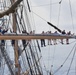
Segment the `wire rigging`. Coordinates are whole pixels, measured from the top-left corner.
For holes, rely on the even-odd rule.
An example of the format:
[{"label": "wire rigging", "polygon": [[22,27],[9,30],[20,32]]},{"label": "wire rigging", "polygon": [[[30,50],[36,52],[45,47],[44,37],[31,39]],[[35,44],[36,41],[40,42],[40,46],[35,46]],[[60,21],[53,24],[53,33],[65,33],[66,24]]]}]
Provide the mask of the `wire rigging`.
[{"label": "wire rigging", "polygon": [[[52,6],[50,4],[50,21],[51,23],[51,19],[52,11]],[[50,0],[50,3],[52,3],[52,0]]]},{"label": "wire rigging", "polygon": [[74,27],[73,21],[73,17],[72,10],[71,1],[69,0],[70,10],[72,22],[73,30],[73,32],[75,32]]},{"label": "wire rigging", "polygon": [[[27,53],[26,55],[28,55],[26,56],[27,57],[27,61],[29,61],[30,64],[29,64],[30,69],[32,73],[33,71],[30,65],[32,64],[32,61],[34,61],[36,63],[35,65],[35,68],[34,69],[37,68],[40,73],[39,67],[38,67],[37,61],[35,57],[35,56],[33,51],[34,49],[32,50],[32,47],[30,46],[31,49],[30,50],[32,51],[31,53],[33,52],[33,54],[31,54],[33,56],[33,60],[31,61],[31,59],[29,59],[30,55],[29,52],[27,51],[29,49],[25,50],[25,53]],[[67,58],[66,58],[66,60],[63,62],[63,64],[56,70],[55,73],[60,70],[61,67],[65,64],[66,61],[67,61],[67,59],[68,59],[72,51],[70,52]],[[68,72],[69,73],[69,70],[70,70],[74,58],[75,53],[73,54],[73,57]],[[36,15],[39,16],[40,18],[47,22],[47,23],[52,24],[48,22],[47,21],[35,13],[33,12]],[[54,56],[55,56],[55,48],[54,48],[54,53],[53,53],[53,62],[55,57]],[[60,8],[59,8],[59,16],[60,16]],[[21,21],[22,18],[22,14],[21,17],[19,19]],[[61,4],[62,0],[58,3]],[[57,28],[54,26],[52,25],[54,28]],[[71,12],[71,16],[72,16],[72,12]],[[59,21],[59,18],[58,18]],[[71,8],[71,6],[70,7]],[[22,13],[22,11],[21,12]],[[29,19],[27,18],[29,20]],[[23,25],[21,24],[23,26]],[[31,29],[31,27],[30,28]],[[28,15],[27,15],[28,16]],[[17,23],[18,24],[18,23]],[[19,25],[18,25],[19,26]],[[28,28],[29,28],[29,27]],[[74,27],[73,28],[74,28]],[[20,28],[19,28],[20,29]],[[35,49],[36,50],[36,49]],[[41,51],[41,50],[40,50]],[[53,63],[52,64],[53,64]],[[36,74],[37,74],[37,73]]]},{"label": "wire rigging", "polygon": [[34,14],[42,19],[47,22],[46,20],[34,12],[32,11]]},{"label": "wire rigging", "polygon": [[62,30],[58,28],[58,27],[47,21],[43,18],[34,12],[32,10],[33,13],[42,19],[46,22],[48,23],[46,24],[48,24],[58,31],[59,32],[60,32],[61,34]]},{"label": "wire rigging", "polygon": [[49,62],[50,58],[49,60],[50,56],[50,51],[51,49],[49,44],[48,55],[48,68],[50,66]]},{"label": "wire rigging", "polygon": [[47,6],[57,4],[59,4],[59,0],[58,2],[56,2],[48,4],[40,5],[36,6],[32,6],[32,7],[36,7]]},{"label": "wire rigging", "polygon": [[25,2],[23,0],[24,9],[24,13],[26,17],[24,18],[26,18],[26,22],[28,29],[29,33],[31,30],[31,26],[29,18],[29,12],[27,12],[25,4],[24,5]]},{"label": "wire rigging", "polygon": [[59,10],[58,19],[58,23],[57,28],[59,26],[60,14],[61,10],[61,6],[62,0],[59,2]]},{"label": "wire rigging", "polygon": [[51,68],[52,68],[54,63],[55,57],[56,45],[54,47],[53,58],[52,56],[53,60],[52,58],[52,63]]},{"label": "wire rigging", "polygon": [[76,46],[74,52],[70,65],[69,68],[67,72],[67,75],[69,74],[70,69],[73,62],[74,57],[76,52]]},{"label": "wire rigging", "polygon": [[54,73],[54,74],[58,72],[63,66],[66,62],[71,54],[76,45],[76,44],[75,44],[70,52],[63,63],[62,64]]},{"label": "wire rigging", "polygon": [[[52,5],[50,5],[50,7],[49,11],[50,9],[50,21],[51,23],[52,11]],[[50,4],[52,3],[52,0],[50,0]],[[49,29],[50,30],[51,30],[50,26]]]}]

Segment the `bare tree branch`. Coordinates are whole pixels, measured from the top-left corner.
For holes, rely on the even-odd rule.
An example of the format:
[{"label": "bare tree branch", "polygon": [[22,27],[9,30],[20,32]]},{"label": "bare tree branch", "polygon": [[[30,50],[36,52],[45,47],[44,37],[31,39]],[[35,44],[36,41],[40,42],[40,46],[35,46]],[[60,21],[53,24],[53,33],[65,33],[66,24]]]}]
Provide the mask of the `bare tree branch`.
[{"label": "bare tree branch", "polygon": [[18,0],[13,4],[12,5],[9,9],[8,9],[0,13],[0,18],[1,18],[6,15],[10,15],[8,14],[13,13],[15,12],[15,10],[20,3],[20,2],[24,0]]}]

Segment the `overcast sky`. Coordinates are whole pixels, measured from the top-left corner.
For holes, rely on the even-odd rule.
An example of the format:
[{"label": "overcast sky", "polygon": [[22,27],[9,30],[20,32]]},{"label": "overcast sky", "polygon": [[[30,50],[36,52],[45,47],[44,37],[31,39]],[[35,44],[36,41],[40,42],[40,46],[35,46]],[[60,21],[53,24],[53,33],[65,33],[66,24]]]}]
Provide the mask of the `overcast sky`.
[{"label": "overcast sky", "polygon": [[[76,18],[76,0],[63,0],[62,1],[60,5],[59,3],[61,0],[30,0],[32,8],[32,10],[34,13],[33,12],[34,19],[35,24],[34,29],[36,29],[36,32],[41,33],[42,31],[46,31],[45,32],[49,30],[51,30],[53,33],[55,30],[47,24],[47,21],[49,21],[53,24],[60,28],[62,30],[66,29],[65,30],[67,31],[65,32],[70,31],[73,33],[76,33],[76,20],[75,22]],[[70,43],[74,41],[75,40],[71,40],[69,45],[65,45],[67,44],[63,45],[59,44],[55,46],[47,46],[46,48],[42,48],[42,52],[44,57],[44,59],[43,59],[46,64],[50,64],[46,67],[49,71],[51,69],[51,65],[53,65],[53,72],[63,63],[67,56],[69,54],[73,47],[75,43],[76,42],[72,43]],[[69,67],[71,60],[73,54],[72,54],[69,59],[66,63],[64,67],[57,73],[54,75],[67,75],[67,71]],[[75,59],[74,61],[69,75],[75,75]],[[46,59],[48,60],[50,61],[46,61]],[[35,12],[37,15],[34,14]],[[70,3],[68,2],[70,1]],[[44,56],[45,54],[46,56]],[[46,54],[47,52],[47,55]],[[76,60],[76,57],[75,58]],[[49,66],[49,69],[48,68]]]},{"label": "overcast sky", "polygon": [[[59,3],[61,0],[31,0],[31,2],[33,13],[34,11],[37,15],[34,14],[34,19],[36,27],[36,29],[39,28],[39,30],[41,27],[41,30],[45,30],[46,31],[51,29],[52,30],[54,29],[52,27],[48,27],[50,26],[45,22],[48,21],[52,21],[50,22],[57,26],[61,29],[63,30],[64,28],[66,31],[70,30],[75,33],[75,31],[74,31],[76,27],[76,21],[75,23],[76,13],[76,0],[70,0],[70,3],[69,2],[69,0],[62,0],[62,1],[60,5]],[[47,21],[42,20],[45,19]],[[40,17],[36,16],[39,15]],[[39,18],[42,17],[43,19]],[[40,30],[39,31],[42,32]],[[71,6],[70,4],[71,3]]]}]

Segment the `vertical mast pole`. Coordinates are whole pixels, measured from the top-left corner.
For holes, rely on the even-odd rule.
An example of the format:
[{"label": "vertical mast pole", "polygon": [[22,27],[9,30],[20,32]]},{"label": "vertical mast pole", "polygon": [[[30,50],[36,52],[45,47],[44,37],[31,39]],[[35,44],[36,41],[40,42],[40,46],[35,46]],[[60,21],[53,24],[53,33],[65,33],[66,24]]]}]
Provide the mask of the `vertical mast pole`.
[{"label": "vertical mast pole", "polygon": [[[15,62],[15,75],[20,75],[20,67],[18,57],[19,59],[18,52],[18,42],[19,41],[15,40],[14,50]],[[16,17],[15,13],[12,14],[13,18],[13,32],[17,33],[16,32],[17,29],[16,24]],[[14,0],[13,0],[12,4],[13,3],[16,1]]]}]

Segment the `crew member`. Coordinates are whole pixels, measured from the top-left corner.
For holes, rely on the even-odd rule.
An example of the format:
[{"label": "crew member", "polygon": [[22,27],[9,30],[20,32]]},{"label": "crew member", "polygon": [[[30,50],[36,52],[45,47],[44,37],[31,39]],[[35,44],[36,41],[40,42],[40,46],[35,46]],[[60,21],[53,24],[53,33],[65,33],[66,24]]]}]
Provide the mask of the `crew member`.
[{"label": "crew member", "polygon": [[[23,45],[25,48],[26,44],[26,40],[22,40]],[[26,30],[25,30],[23,31],[22,32],[22,33],[28,35],[29,33],[28,34]]]},{"label": "crew member", "polygon": [[[45,39],[41,39],[41,47],[46,46],[45,43]],[[42,34],[44,35],[45,34],[43,30]]]}]

